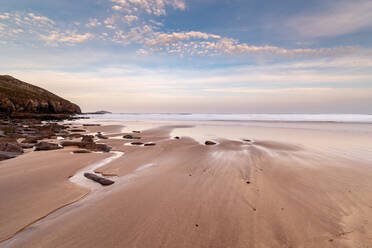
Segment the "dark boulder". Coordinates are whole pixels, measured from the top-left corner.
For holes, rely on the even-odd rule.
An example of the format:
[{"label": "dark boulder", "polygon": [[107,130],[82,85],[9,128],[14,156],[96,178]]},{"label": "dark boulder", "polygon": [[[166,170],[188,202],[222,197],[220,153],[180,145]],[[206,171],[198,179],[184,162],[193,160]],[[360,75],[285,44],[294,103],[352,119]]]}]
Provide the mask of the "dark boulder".
[{"label": "dark boulder", "polygon": [[214,145],[216,145],[216,143],[212,141],[207,141],[206,140],[205,145],[209,146]]},{"label": "dark boulder", "polygon": [[99,144],[94,143],[94,144],[89,146],[85,146],[83,147],[91,150],[93,151],[106,152],[110,152],[112,148],[112,147],[109,146],[105,144]]},{"label": "dark boulder", "polygon": [[75,154],[82,154],[91,153],[91,151],[85,150],[76,150],[72,152]]},{"label": "dark boulder", "polygon": [[90,135],[86,135],[82,137],[82,141],[81,142],[83,145],[92,144],[94,143],[94,136]]},{"label": "dark boulder", "polygon": [[24,149],[30,149],[34,147],[34,144],[32,144],[20,143],[20,146]]},{"label": "dark boulder", "polygon": [[157,144],[153,143],[148,143],[144,144],[144,146],[155,146]]},{"label": "dark boulder", "polygon": [[78,133],[82,132],[86,132],[86,130],[82,129],[70,129],[69,131],[71,132]]},{"label": "dark boulder", "polygon": [[21,143],[26,144],[35,144],[39,142],[37,141],[43,138],[41,137],[27,137],[26,139],[21,142]]},{"label": "dark boulder", "polygon": [[6,152],[0,151],[0,161],[14,158],[18,156],[20,154],[16,153]]},{"label": "dark boulder", "polygon": [[61,142],[61,144],[63,147],[72,146],[76,146],[80,147],[82,144],[81,142],[77,141],[65,141]]},{"label": "dark boulder", "polygon": [[99,131],[96,135],[97,138],[102,139],[107,139],[109,138],[105,136],[100,132]]},{"label": "dark boulder", "polygon": [[36,148],[35,151],[44,151],[53,150],[62,149],[63,147],[61,145],[53,143],[45,142],[41,142],[37,144],[36,143],[35,148]]},{"label": "dark boulder", "polygon": [[130,135],[124,135],[123,138],[126,139],[141,139],[141,137],[137,137]]},{"label": "dark boulder", "polygon": [[131,145],[136,145],[137,146],[142,145],[145,143],[139,142],[132,142]]},{"label": "dark boulder", "polygon": [[92,173],[84,173],[84,176],[89,179],[101,184],[101,185],[106,186],[114,184],[114,181],[98,176]]},{"label": "dark boulder", "polygon": [[23,150],[19,143],[15,140],[17,139],[9,138],[0,138],[0,151],[14,153],[18,154],[18,155],[23,153]]}]

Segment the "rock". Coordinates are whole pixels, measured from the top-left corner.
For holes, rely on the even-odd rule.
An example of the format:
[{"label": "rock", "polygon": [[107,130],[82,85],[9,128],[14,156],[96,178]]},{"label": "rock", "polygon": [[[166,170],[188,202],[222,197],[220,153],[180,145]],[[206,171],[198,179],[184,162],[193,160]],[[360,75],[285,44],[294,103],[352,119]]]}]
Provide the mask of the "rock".
[{"label": "rock", "polygon": [[143,143],[141,142],[132,142],[131,145],[137,145],[135,146],[143,145]]},{"label": "rock", "polygon": [[98,176],[92,173],[84,173],[84,176],[89,179],[101,184],[101,185],[106,186],[114,184],[114,181]]},{"label": "rock", "polygon": [[61,145],[53,143],[45,142],[41,142],[37,144],[36,143],[35,149],[36,147],[35,151],[44,151],[53,150],[62,149],[63,147]]},{"label": "rock", "polygon": [[63,147],[72,146],[76,146],[80,147],[82,144],[81,142],[75,141],[65,141],[61,142],[61,144]]},{"label": "rock", "polygon": [[100,132],[99,131],[96,135],[97,138],[102,139],[107,139],[109,138],[105,136]]},{"label": "rock", "polygon": [[155,146],[157,144],[153,143],[148,143],[144,144],[144,146]]},{"label": "rock", "polygon": [[41,137],[27,137],[26,139],[21,142],[21,143],[26,144],[35,144],[39,142],[37,141],[43,138]]},{"label": "rock", "polygon": [[130,135],[124,135],[123,138],[126,139],[141,139],[141,137],[137,137]]},{"label": "rock", "polygon": [[113,113],[108,111],[102,110],[98,111],[85,113],[83,114],[89,114],[102,115],[107,114],[111,114]]},{"label": "rock", "polygon": [[16,109],[13,103],[9,98],[5,97],[1,97],[0,100],[0,112],[11,113],[15,111],[16,111]]},{"label": "rock", "polygon": [[73,134],[70,134],[66,137],[73,138],[81,138],[85,135],[79,134],[75,134],[77,133]]},{"label": "rock", "polygon": [[81,142],[83,145],[92,144],[94,143],[94,136],[90,135],[86,135],[82,137],[82,141]]},{"label": "rock", "polygon": [[86,132],[86,130],[82,129],[71,129],[68,131],[76,133],[81,132]]},{"label": "rock", "polygon": [[94,151],[109,152],[111,151],[112,147],[109,146],[105,144],[92,144],[94,145],[89,146],[91,147],[85,146],[86,148]]},{"label": "rock", "polygon": [[101,124],[83,124],[84,127],[90,127],[101,126]]},{"label": "rock", "polygon": [[177,136],[173,138],[179,140],[181,138]]},{"label": "rock", "polygon": [[133,133],[137,133],[138,134],[142,132],[138,131],[132,131]]},{"label": "rock", "polygon": [[81,142],[69,141],[65,141],[60,144],[63,146],[77,146],[81,148],[88,149],[93,151],[106,152],[110,152],[112,148],[109,146],[105,144],[100,144],[94,143],[94,141],[93,136],[89,135],[84,135]]},{"label": "rock", "polygon": [[34,144],[29,144],[21,143],[20,146],[24,149],[30,149],[34,147]]},{"label": "rock", "polygon": [[23,153],[23,150],[19,143],[14,139],[8,138],[1,138],[0,141],[0,151],[4,152],[8,152],[17,154],[19,155]]},{"label": "rock", "polygon": [[14,158],[18,156],[19,154],[12,153],[8,152],[4,152],[0,151],[0,161]]},{"label": "rock", "polygon": [[212,141],[207,141],[206,140],[205,145],[209,146],[214,145],[216,145],[216,143]]},{"label": "rock", "polygon": [[75,154],[80,154],[91,153],[91,151],[85,150],[76,150],[72,152]]},{"label": "rock", "polygon": [[252,142],[252,140],[248,139],[243,139],[244,142]]}]

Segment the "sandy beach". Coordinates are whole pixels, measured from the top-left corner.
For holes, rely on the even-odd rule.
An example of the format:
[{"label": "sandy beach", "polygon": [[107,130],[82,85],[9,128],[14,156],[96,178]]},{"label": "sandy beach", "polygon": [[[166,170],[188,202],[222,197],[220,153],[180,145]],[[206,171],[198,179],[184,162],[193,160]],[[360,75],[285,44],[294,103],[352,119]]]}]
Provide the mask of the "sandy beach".
[{"label": "sandy beach", "polygon": [[[0,163],[0,247],[137,247],[141,248],[156,247],[246,247],[344,247],[357,248],[372,247],[372,123],[292,122],[246,122],[244,126],[239,122],[176,122],[155,122],[149,121],[135,122],[107,123],[97,120],[105,125],[83,127],[91,133],[101,132],[110,138],[98,141],[112,146],[112,153],[71,154],[73,147],[55,151],[33,152]],[[84,172],[88,167],[106,159],[94,172],[116,182],[111,186],[103,187],[85,178],[75,180],[79,171]],[[139,141],[144,144],[154,143],[154,146],[131,145],[132,140],[123,138],[124,134],[140,137]],[[215,141],[215,145],[207,146],[203,144],[207,140]],[[92,120],[83,120],[75,124],[87,123]],[[116,154],[120,154],[113,159],[106,160]],[[133,129],[141,133],[132,133]]]}]

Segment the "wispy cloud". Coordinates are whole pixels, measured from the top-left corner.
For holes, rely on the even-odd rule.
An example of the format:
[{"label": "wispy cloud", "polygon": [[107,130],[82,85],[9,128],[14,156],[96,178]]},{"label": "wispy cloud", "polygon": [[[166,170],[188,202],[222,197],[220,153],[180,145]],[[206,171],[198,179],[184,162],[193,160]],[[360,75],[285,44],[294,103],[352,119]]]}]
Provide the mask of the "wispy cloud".
[{"label": "wispy cloud", "polygon": [[[55,24],[55,22],[49,18],[48,17],[35,15],[34,13],[29,13],[28,16],[31,20],[39,22],[46,24],[48,23],[52,24]],[[26,17],[25,18],[27,21]]]},{"label": "wispy cloud", "polygon": [[97,27],[101,25],[101,22],[97,21],[99,20],[95,18],[91,18],[90,20],[89,18],[89,23],[86,24],[86,27],[90,28],[93,27]]},{"label": "wispy cloud", "polygon": [[217,35],[211,34],[195,31],[190,31],[192,32],[177,32],[169,34],[165,33],[155,33],[155,37],[154,38],[147,41],[145,44],[149,46],[164,45],[180,42],[184,41],[188,41],[191,39],[205,40],[212,39],[221,39],[221,36]]},{"label": "wispy cloud", "polygon": [[9,19],[10,16],[9,13],[3,13],[5,14],[0,14],[0,20],[3,19],[1,20],[8,19]]},{"label": "wispy cloud", "polygon": [[80,34],[76,33],[73,31],[67,31],[62,33],[56,32],[58,31],[54,31],[50,33],[52,34],[46,35],[41,35],[41,38],[49,44],[49,45],[56,46],[60,45],[61,43],[64,44],[74,45],[75,44],[84,42],[93,38],[94,36],[93,34],[89,33]]},{"label": "wispy cloud", "polygon": [[171,6],[172,8],[181,10],[185,10],[186,6],[185,2],[181,0],[110,0],[116,5],[112,6],[113,11],[114,10],[119,11],[124,11],[128,13],[132,13],[137,12],[144,10],[147,14],[152,14],[158,16],[166,15],[166,10],[167,6]]},{"label": "wispy cloud", "polygon": [[301,36],[308,37],[324,37],[342,35],[358,31],[372,27],[372,1],[368,0],[357,0],[355,1],[335,1],[320,13],[315,13],[307,14],[302,13],[297,16],[293,17],[288,20],[287,25],[297,31]]}]

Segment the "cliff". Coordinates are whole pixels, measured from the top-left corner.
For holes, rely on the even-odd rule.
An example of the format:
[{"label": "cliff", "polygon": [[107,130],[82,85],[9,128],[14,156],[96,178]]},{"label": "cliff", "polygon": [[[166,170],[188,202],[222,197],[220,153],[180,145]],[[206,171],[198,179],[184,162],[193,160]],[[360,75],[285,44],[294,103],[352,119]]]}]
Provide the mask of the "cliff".
[{"label": "cliff", "polygon": [[0,113],[3,113],[13,115],[20,113],[45,114],[80,114],[81,110],[79,106],[64,99],[44,89],[21,81],[10,76],[4,75],[0,75]]}]

